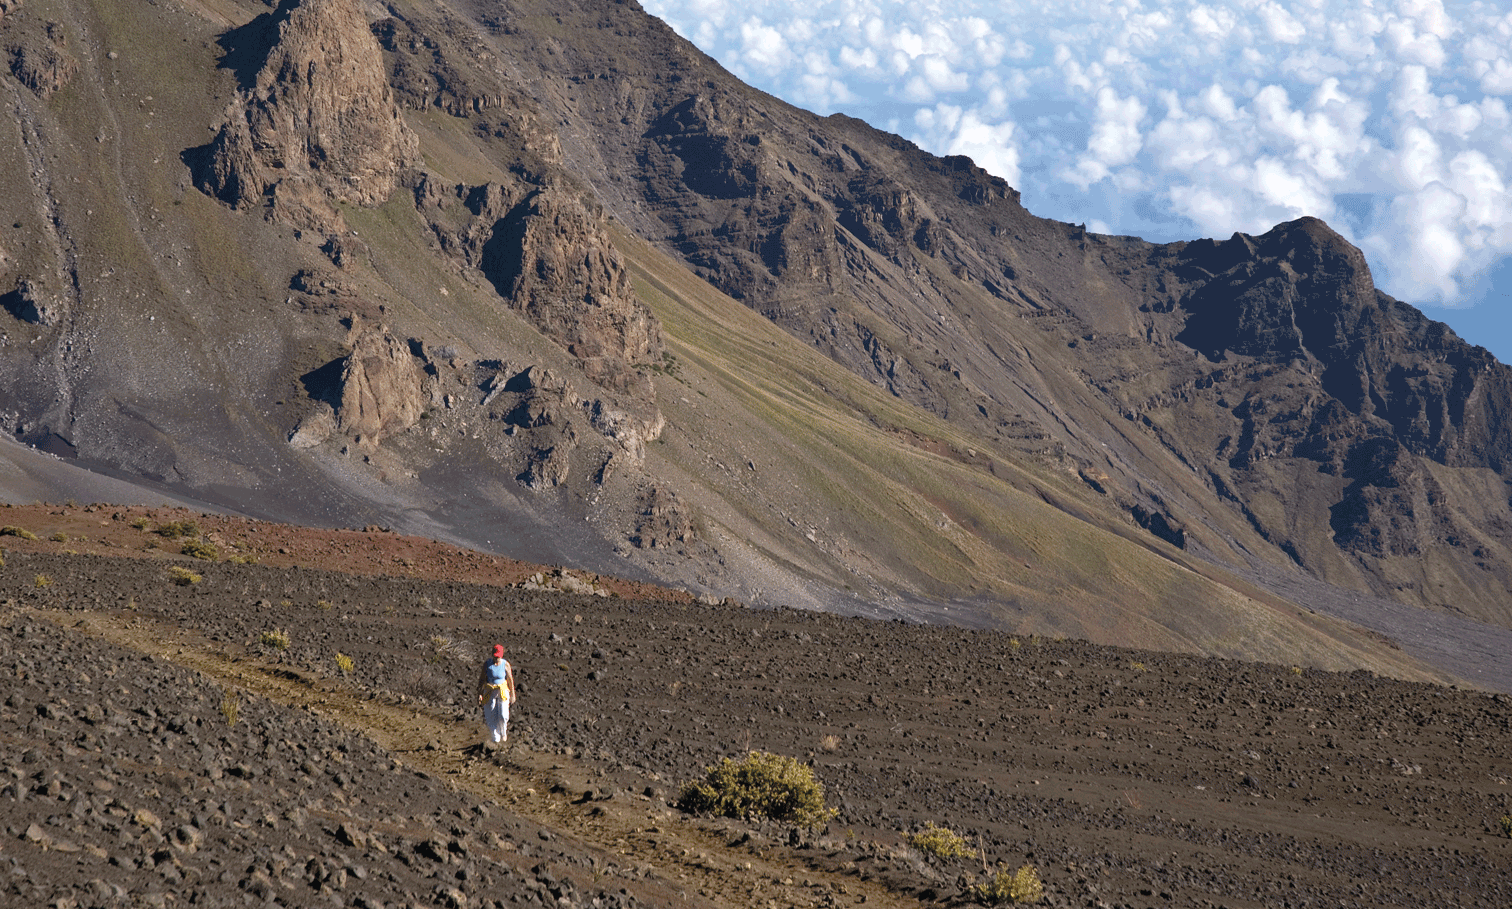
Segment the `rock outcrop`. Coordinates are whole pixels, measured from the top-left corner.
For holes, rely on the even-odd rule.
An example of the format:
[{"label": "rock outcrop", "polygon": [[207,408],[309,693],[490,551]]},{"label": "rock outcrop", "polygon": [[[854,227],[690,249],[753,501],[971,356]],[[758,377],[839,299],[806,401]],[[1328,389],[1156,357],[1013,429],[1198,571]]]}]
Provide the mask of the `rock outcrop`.
[{"label": "rock outcrop", "polygon": [[426,177],[415,188],[417,203],[443,249],[483,272],[505,303],[578,359],[584,374],[604,388],[647,395],[650,382],[640,368],[658,363],[663,349],[660,325],[648,308],[635,297],[623,259],[610,240],[602,211],[554,184],[496,183],[444,191]]},{"label": "rock outcrop", "polygon": [[61,318],[63,307],[56,297],[32,279],[23,279],[17,282],[16,290],[0,296],[0,304],[15,317],[23,321],[47,327],[55,326]]},{"label": "rock outcrop", "polygon": [[[68,50],[66,32],[58,22],[47,22],[39,33],[26,33],[7,49],[8,63],[11,73],[21,82],[44,100],[69,83],[78,70],[79,62]],[[0,7],[0,18],[9,11]]]},{"label": "rock outcrop", "polygon": [[384,437],[409,428],[419,421],[426,402],[423,387],[423,375],[407,343],[394,338],[386,326],[367,326],[357,323],[352,328],[352,352],[347,358],[341,374],[340,403],[336,411],[336,431],[351,437],[362,446],[372,448]]},{"label": "rock outcrop", "polygon": [[198,177],[203,190],[238,208],[269,204],[272,217],[324,234],[339,232],[344,224],[333,203],[377,205],[389,198],[402,169],[417,161],[418,139],[404,122],[390,90],[384,60],[358,0],[283,0],[275,11],[238,30],[230,42],[238,59],[254,59],[266,44],[266,56],[256,68],[252,83],[231,103]]}]

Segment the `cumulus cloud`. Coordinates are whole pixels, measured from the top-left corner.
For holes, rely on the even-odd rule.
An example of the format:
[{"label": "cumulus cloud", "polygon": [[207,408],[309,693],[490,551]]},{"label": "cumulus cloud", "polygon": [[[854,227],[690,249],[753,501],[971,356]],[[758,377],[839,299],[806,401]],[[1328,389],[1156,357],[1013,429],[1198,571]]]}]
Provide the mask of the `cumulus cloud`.
[{"label": "cumulus cloud", "polygon": [[718,0],[642,0],[645,6],[758,87],[825,114],[841,109],[898,132],[939,154],[965,154],[1019,188],[1035,213],[1159,240],[1258,231],[1303,214],[1323,217],[1366,249],[1381,287],[1412,302],[1460,304],[1478,276],[1512,259],[1512,13],[1495,4],[1410,0],[1309,0],[1300,4],[1276,0],[1063,0],[1052,5],[1018,0],[894,3],[871,0],[771,0],[759,5]]}]

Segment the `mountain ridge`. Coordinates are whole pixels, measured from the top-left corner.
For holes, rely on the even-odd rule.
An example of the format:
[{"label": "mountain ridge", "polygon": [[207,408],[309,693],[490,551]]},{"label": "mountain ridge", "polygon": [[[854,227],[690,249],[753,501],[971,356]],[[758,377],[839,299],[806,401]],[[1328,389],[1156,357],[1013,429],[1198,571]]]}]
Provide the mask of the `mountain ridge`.
[{"label": "mountain ridge", "polygon": [[[116,0],[29,0],[0,19],[0,42],[53,41],[78,59],[78,70],[47,92],[12,70],[4,172],[19,177],[0,198],[4,274],[3,425],[10,435],[87,467],[247,514],[335,527],[385,523],[537,561],[575,565],[747,600],[935,618],[1229,655],[1325,652],[1340,642],[1281,592],[1293,572],[1324,581],[1339,599],[1377,597],[1511,627],[1512,513],[1505,486],[1512,375],[1491,356],[1374,288],[1363,256],[1320,222],[1307,218],[1256,237],[1157,245],[1033,217],[1010,186],[962,158],[936,158],[846,116],[815,117],[744,86],[632,2],[393,3],[370,9],[339,0],[183,3],[134,20]],[[1349,645],[1362,665],[1397,659],[1362,634]],[[292,59],[334,85],[280,75]]]}]

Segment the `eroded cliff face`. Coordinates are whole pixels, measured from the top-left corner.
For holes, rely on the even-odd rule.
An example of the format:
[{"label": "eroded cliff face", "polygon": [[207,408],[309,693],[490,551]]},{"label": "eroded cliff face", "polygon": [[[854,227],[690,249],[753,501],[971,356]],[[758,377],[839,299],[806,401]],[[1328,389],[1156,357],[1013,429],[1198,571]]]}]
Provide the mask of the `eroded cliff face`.
[{"label": "eroded cliff face", "polygon": [[[571,46],[534,47],[504,27],[495,37],[520,66],[569,88],[540,94],[539,103],[562,122],[562,159],[578,166],[617,218],[635,226],[705,279],[880,387],[953,423],[1002,456],[1042,459],[1079,476],[1132,524],[1168,542],[1244,564],[1252,557],[1409,602],[1508,617],[1501,603],[1512,586],[1512,514],[1507,510],[1508,384],[1504,368],[1412,309],[1377,292],[1363,256],[1320,221],[1305,219],[1262,236],[1161,246],[1034,218],[1012,189],[963,158],[937,158],[843,116],[816,118],[735,85],[706,58],[670,39],[644,59],[628,49],[650,29],[632,13],[572,3],[557,13],[580,30]],[[1443,562],[1411,580],[1406,558],[1418,552]],[[535,6],[520,3],[503,20],[524,23]],[[609,80],[574,78],[593,71],[614,73]]]},{"label": "eroded cliff face", "polygon": [[663,350],[662,330],[651,312],[633,293],[624,261],[608,236],[603,211],[548,180],[539,185],[521,182],[443,189],[428,177],[416,189],[417,206],[444,250],[484,275],[510,310],[515,310],[575,357],[590,380],[609,389],[649,398],[650,381],[643,368],[659,363]]},{"label": "eroded cliff face", "polygon": [[417,161],[418,139],[405,123],[395,103],[383,57],[358,0],[283,0],[274,12],[265,14],[227,36],[228,56],[246,85],[229,107],[216,138],[205,151],[199,181],[206,191],[236,207],[269,206],[269,215],[298,227],[325,234],[340,233],[345,225],[333,202],[372,206],[388,199],[402,169]]}]

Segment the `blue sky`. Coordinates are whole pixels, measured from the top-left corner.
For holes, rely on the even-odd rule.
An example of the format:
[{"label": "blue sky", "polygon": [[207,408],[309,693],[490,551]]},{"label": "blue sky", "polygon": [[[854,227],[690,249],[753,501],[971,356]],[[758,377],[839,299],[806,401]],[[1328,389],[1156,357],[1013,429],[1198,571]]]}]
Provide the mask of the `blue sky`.
[{"label": "blue sky", "polygon": [[938,154],[966,154],[1022,191],[1024,204],[1035,214],[1159,241],[1260,232],[1301,215],[1319,216],[1366,251],[1377,285],[1512,363],[1512,13],[1503,1],[1384,0],[1095,2],[796,0],[641,0],[644,6],[750,84],[822,115],[841,111],[903,136]]}]

